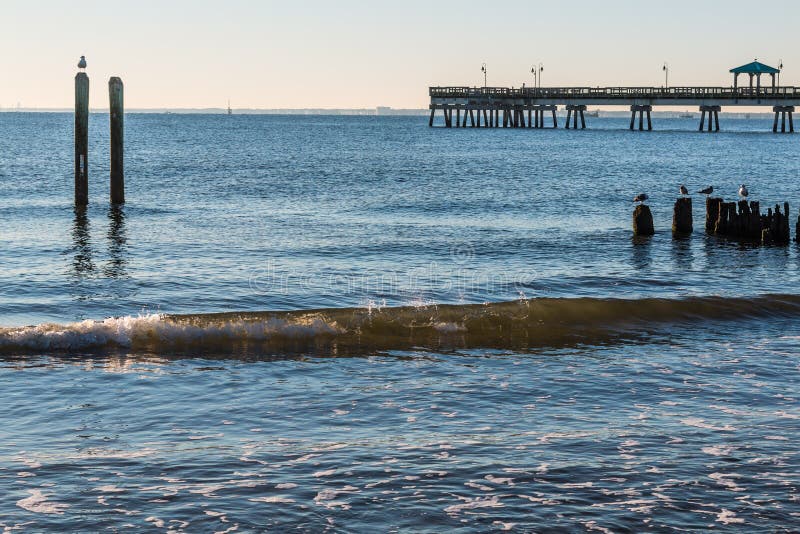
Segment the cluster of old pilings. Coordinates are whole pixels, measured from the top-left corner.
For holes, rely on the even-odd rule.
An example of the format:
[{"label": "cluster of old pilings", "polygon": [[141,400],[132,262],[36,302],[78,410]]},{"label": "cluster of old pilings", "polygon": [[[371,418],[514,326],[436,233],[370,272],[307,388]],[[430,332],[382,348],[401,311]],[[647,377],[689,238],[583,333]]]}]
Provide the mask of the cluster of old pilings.
[{"label": "cluster of old pilings", "polygon": [[[765,245],[787,245],[790,241],[789,203],[785,202],[782,207],[777,203],[774,208],[768,208],[766,214],[761,213],[759,202],[742,200],[735,202],[726,202],[721,198],[707,198],[706,205],[705,232],[710,235]],[[688,237],[693,231],[692,200],[688,197],[681,197],[676,200],[673,211],[672,233],[676,237]],[[640,203],[635,208],[633,215],[633,230],[635,236],[652,236],[655,232],[652,213],[649,207]],[[800,215],[796,224],[796,241],[800,242]]]},{"label": "cluster of old pilings", "polygon": [[[446,104],[432,107],[429,120],[429,126],[433,126],[436,110],[442,110],[444,117],[444,125],[448,128],[464,128],[468,127],[477,128],[545,128],[545,116],[548,112],[552,118],[551,128],[558,128],[557,111],[557,105],[508,105],[497,103],[499,104],[475,105]],[[583,128],[585,128],[585,122],[582,115],[587,106],[582,106],[581,117]],[[577,115],[575,121],[577,129]]]},{"label": "cluster of old pilings", "polygon": [[706,230],[709,234],[747,241],[758,242],[765,245],[784,245],[790,243],[789,203],[785,202],[781,212],[781,206],[776,204],[774,209],[769,207],[766,214],[761,214],[759,202],[742,200],[735,202],[725,202],[720,198],[708,198],[706,204]]}]

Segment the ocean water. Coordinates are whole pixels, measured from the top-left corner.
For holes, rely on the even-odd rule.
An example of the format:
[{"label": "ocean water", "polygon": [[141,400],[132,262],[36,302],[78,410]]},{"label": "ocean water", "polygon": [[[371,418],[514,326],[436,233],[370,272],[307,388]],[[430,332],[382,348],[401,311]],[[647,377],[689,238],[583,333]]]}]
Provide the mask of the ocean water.
[{"label": "ocean water", "polygon": [[[1,113],[0,120],[0,415],[0,526],[9,531],[409,531],[796,531],[800,526],[800,408],[796,397],[800,372],[800,300],[797,246],[760,248],[703,235],[704,197],[694,194],[695,234],[677,241],[670,234],[672,205],[682,182],[693,192],[710,184],[728,200],[744,182],[763,207],[788,200],[797,219],[800,149],[797,136],[771,134],[771,120],[722,119],[719,134],[698,134],[695,120],[655,118],[653,132],[628,132],[628,119],[589,118],[587,131],[427,128],[427,117],[252,116],[131,114],[126,116],[126,205],[108,206],[108,120],[102,113],[90,116],[90,207],[77,211],[72,204],[72,115]],[[647,191],[658,232],[650,239],[631,238],[631,198]]]}]

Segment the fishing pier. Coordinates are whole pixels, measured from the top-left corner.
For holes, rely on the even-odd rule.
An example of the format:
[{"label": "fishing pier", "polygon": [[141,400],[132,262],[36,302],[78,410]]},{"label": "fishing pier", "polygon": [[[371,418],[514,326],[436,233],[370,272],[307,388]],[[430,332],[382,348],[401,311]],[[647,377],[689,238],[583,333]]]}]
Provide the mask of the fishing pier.
[{"label": "fishing pier", "polygon": [[[729,70],[735,75],[732,87],[528,87],[516,88],[494,87],[429,87],[430,113],[429,126],[433,126],[437,110],[443,113],[443,127],[504,128],[558,128],[557,110],[561,105],[567,112],[565,129],[586,129],[586,111],[588,106],[628,106],[631,112],[630,129],[634,130],[638,119],[638,130],[653,130],[651,112],[655,106],[669,106],[698,107],[701,114],[699,131],[716,132],[720,131],[719,114],[723,107],[771,107],[774,114],[773,132],[794,133],[793,113],[800,104],[800,87],[775,85],[775,75],[779,70],[757,62]],[[738,86],[738,77],[742,73],[750,76],[750,85],[743,87]],[[769,74],[773,82],[768,86],[761,86],[761,74]]]}]

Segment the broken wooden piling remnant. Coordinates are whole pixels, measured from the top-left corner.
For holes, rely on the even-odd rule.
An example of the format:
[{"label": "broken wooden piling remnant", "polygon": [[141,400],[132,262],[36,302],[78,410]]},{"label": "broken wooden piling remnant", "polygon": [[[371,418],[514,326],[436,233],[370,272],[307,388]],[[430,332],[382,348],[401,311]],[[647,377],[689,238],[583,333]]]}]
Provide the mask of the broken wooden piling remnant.
[{"label": "broken wooden piling remnant", "polygon": [[[795,237],[795,241],[799,243],[800,243],[800,214],[799,212],[795,230],[796,230]],[[787,216],[788,218],[788,213]]]},{"label": "broken wooden piling remnant", "polygon": [[635,236],[651,236],[655,233],[654,229],[652,212],[648,206],[644,204],[637,204],[633,213],[633,231]]},{"label": "broken wooden piling remnant", "polygon": [[759,203],[754,201],[749,203],[745,200],[741,200],[738,202],[723,202],[720,204],[719,215],[715,225],[715,234],[719,236],[731,237],[731,238],[756,241],[760,240],[762,227],[760,213]]},{"label": "broken wooden piling remnant", "polygon": [[[718,209],[717,219],[714,225],[713,235],[768,245],[787,245],[790,240],[789,215],[789,203],[784,203],[783,212],[777,203],[774,209],[769,208],[766,215],[761,215],[759,202],[742,200],[735,202],[724,202],[720,199],[708,199],[707,204],[707,218],[716,209]],[[800,221],[798,221],[798,230],[800,230]],[[708,230],[709,219],[706,220]]]},{"label": "broken wooden piling remnant", "polygon": [[761,216],[761,241],[763,245],[787,245],[790,241],[789,214],[789,204],[785,201],[783,213],[777,203],[774,209],[768,207],[768,212],[766,216]]},{"label": "broken wooden piling remnant", "polygon": [[714,234],[717,220],[719,215],[720,207],[723,201],[723,198],[710,197],[706,197],[706,212],[705,229],[707,234]]},{"label": "broken wooden piling remnant", "polygon": [[677,199],[674,206],[673,215],[672,231],[674,236],[678,237],[690,235],[693,231],[692,200],[690,197],[682,197]]}]

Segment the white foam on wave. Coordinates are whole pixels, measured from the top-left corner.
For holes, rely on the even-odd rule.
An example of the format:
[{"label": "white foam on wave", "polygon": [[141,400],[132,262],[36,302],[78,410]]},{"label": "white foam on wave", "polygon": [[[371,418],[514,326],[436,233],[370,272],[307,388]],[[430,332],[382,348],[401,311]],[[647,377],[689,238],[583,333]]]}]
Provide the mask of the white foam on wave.
[{"label": "white foam on wave", "polygon": [[63,515],[65,509],[70,506],[67,504],[48,501],[46,495],[40,490],[34,490],[27,490],[31,495],[28,497],[17,501],[17,506],[31,512],[37,513]]},{"label": "white foam on wave", "polygon": [[189,344],[217,339],[264,341],[277,336],[303,339],[327,334],[334,335],[343,332],[335,323],[329,323],[319,317],[293,321],[272,317],[261,320],[246,320],[236,319],[200,324],[179,321],[162,314],[142,314],[144,315],[108,318],[103,320],[87,320],[65,324],[47,323],[31,326],[7,328],[0,327],[0,350],[55,351],[77,351],[111,347],[128,348],[138,345],[154,344],[158,345]]}]

